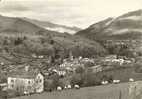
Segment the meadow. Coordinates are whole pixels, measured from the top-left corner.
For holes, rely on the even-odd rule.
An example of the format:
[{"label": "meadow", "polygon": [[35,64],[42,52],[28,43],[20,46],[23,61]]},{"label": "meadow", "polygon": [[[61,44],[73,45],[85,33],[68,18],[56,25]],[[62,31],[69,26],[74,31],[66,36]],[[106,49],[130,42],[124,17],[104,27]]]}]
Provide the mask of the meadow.
[{"label": "meadow", "polygon": [[129,84],[130,83],[123,83],[119,84],[113,84],[100,86],[92,87],[88,87],[82,88],[77,90],[77,89],[66,90],[60,91],[49,92],[45,92],[41,94],[37,94],[29,96],[25,96],[14,98],[15,99],[129,99],[128,95],[129,91],[128,92]]}]

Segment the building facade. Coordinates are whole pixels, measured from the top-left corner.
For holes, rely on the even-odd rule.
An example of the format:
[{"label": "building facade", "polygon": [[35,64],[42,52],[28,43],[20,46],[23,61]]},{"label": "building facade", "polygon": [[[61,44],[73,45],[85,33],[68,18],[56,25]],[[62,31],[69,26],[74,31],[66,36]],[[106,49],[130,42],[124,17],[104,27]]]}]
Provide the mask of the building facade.
[{"label": "building facade", "polygon": [[40,72],[30,71],[20,71],[16,72],[17,71],[10,73],[10,74],[7,79],[8,89],[14,90],[18,92],[26,94],[35,93],[40,93],[44,91],[44,77]]}]

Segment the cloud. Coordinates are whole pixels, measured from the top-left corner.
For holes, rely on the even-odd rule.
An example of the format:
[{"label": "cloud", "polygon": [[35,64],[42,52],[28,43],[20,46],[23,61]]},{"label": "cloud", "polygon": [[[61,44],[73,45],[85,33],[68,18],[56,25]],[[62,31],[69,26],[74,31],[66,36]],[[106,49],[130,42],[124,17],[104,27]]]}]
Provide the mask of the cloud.
[{"label": "cloud", "polygon": [[0,11],[3,12],[13,12],[17,11],[18,12],[23,11],[21,12],[26,11],[31,10],[25,6],[21,5],[5,5],[7,6],[0,7]]},{"label": "cloud", "polygon": [[50,21],[56,23],[68,25],[73,25],[82,27],[86,27],[96,22],[104,19],[108,17],[118,16],[124,13],[134,10],[140,9],[142,8],[141,3],[142,5],[142,1],[140,0],[97,0],[2,0],[2,2],[0,2],[0,13],[5,14],[3,15],[22,17],[26,17],[33,18],[41,20]]},{"label": "cloud", "polygon": [[[12,1],[6,0],[2,0],[4,1],[0,2],[0,12],[10,12],[8,13],[17,12],[22,12],[30,10],[30,6],[29,8],[26,4],[16,1],[17,0],[10,0]],[[15,2],[14,3],[14,1],[15,1]]]}]

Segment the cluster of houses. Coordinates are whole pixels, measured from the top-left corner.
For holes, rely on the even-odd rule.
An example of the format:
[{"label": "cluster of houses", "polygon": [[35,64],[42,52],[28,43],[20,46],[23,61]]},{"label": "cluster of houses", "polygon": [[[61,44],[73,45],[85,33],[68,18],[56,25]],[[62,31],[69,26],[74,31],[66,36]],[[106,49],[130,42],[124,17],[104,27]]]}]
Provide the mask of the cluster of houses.
[{"label": "cluster of houses", "polygon": [[[46,75],[50,75],[51,74],[56,73],[60,76],[65,76],[65,75],[74,73],[77,67],[81,66],[84,67],[84,65],[87,61],[88,62],[94,63],[94,60],[93,59],[78,57],[80,58],[74,58],[64,59],[62,64],[61,64],[58,66],[49,68],[48,71],[47,73],[46,71]],[[94,69],[96,67],[96,71],[100,71],[101,70],[97,69],[98,67],[99,66],[94,66]],[[93,66],[92,67],[93,69]]]},{"label": "cluster of houses", "polygon": [[[72,72],[76,69],[72,67],[76,66],[81,65],[77,59],[73,60],[70,61],[72,62],[68,62],[64,61],[59,67],[60,68],[52,67],[47,70],[49,72],[47,72],[43,74],[43,71],[42,73],[37,69],[33,69],[32,66],[25,64],[26,65],[17,66],[18,68],[15,67],[11,65],[8,67],[12,67],[7,76],[7,82],[1,84],[0,86],[3,87],[3,91],[6,90],[11,90],[22,93],[23,94],[40,93],[42,93],[44,90],[44,75],[45,77],[47,73],[47,77],[48,76],[50,72],[55,73],[56,73],[60,76],[65,76],[67,73]],[[75,88],[78,88],[77,84]],[[68,88],[67,86],[66,90]],[[58,87],[57,89],[59,89]]]},{"label": "cluster of houses", "polygon": [[142,41],[142,40],[108,40],[104,43],[108,45],[110,44],[121,45],[128,44],[132,44],[141,43]]},{"label": "cluster of houses", "polygon": [[80,58],[68,59],[64,59],[62,65],[61,63],[59,67],[61,68],[65,68],[65,69],[74,71],[78,66],[84,66],[85,63],[89,62],[93,64],[94,64],[94,59],[86,58],[78,57]]},{"label": "cluster of houses", "polygon": [[[20,92],[24,94],[35,93],[40,93],[44,91],[44,77],[45,75],[49,76],[50,74],[55,73],[59,75],[60,76],[65,76],[70,73],[74,73],[77,67],[80,66],[84,66],[85,63],[89,62],[95,65],[91,65],[93,66],[88,67],[95,73],[103,71],[103,66],[101,65],[96,65],[95,64],[95,62],[93,58],[81,58],[83,57],[75,58],[71,57],[70,59],[64,59],[62,64],[61,64],[57,67],[53,67],[49,68],[43,75],[43,71],[42,74],[37,68],[36,70],[31,68],[29,65],[22,66],[20,69],[16,70],[12,69],[14,70],[9,71],[8,75],[7,76],[7,83],[2,85],[3,86],[7,86],[7,89],[14,90]],[[131,63],[132,61],[130,60],[118,59],[116,55],[110,55],[101,60],[102,61],[104,62],[119,63],[119,65],[123,65],[125,63]],[[107,81],[105,81],[101,83],[103,84],[107,84]],[[38,58],[43,58],[43,56],[39,56]],[[115,81],[114,82],[118,83],[121,81]],[[76,84],[76,88],[79,88],[78,84],[77,86]],[[133,81],[133,79],[130,79],[130,81]],[[57,88],[60,90],[61,90],[61,88]],[[34,54],[33,57],[35,57]],[[2,63],[1,65],[3,65]]]},{"label": "cluster of houses", "polygon": [[103,59],[101,60],[106,64],[110,64],[114,63],[115,65],[115,63],[121,66],[123,66],[125,64],[130,64],[134,62],[134,60],[130,59],[132,60],[129,59],[117,58],[117,55],[111,55],[107,56]]}]

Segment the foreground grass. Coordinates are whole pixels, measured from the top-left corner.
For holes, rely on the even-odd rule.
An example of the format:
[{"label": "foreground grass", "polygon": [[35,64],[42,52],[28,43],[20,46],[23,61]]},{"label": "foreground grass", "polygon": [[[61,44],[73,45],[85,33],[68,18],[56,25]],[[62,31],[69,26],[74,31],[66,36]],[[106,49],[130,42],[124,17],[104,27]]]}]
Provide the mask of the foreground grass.
[{"label": "foreground grass", "polygon": [[30,96],[25,96],[14,98],[15,99],[129,99],[128,96],[128,88],[129,84],[127,83],[124,83],[120,84],[113,84],[102,86],[90,87],[82,88],[78,90],[74,89],[68,90],[64,90],[60,92],[58,91],[53,92],[49,93],[50,92],[45,92],[41,94],[37,94]]}]

